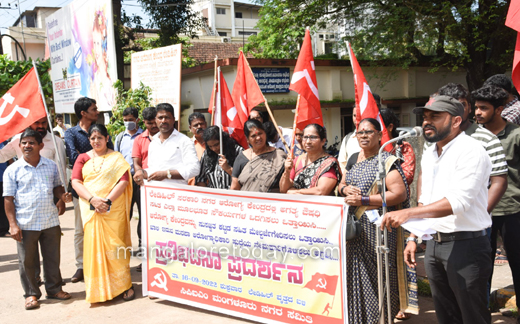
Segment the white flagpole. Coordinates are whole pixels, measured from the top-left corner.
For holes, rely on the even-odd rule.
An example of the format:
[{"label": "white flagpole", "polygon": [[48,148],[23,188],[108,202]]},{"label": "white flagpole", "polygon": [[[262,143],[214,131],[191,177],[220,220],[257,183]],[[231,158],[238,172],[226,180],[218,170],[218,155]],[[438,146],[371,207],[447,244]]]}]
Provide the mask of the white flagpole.
[{"label": "white flagpole", "polygon": [[67,186],[65,182],[66,176],[65,178],[65,174],[63,174],[64,170],[62,170],[62,164],[61,159],[57,145],[56,141],[55,136],[52,131],[52,123],[50,119],[50,117],[43,90],[41,84],[35,61],[33,59],[32,63],[37,77],[38,83],[38,85],[42,99],[45,109],[48,122],[49,126],[51,130],[51,136],[55,149],[56,159],[57,157],[58,163],[58,169],[61,180],[66,192],[67,192]]},{"label": "white flagpole", "polygon": [[220,154],[223,154],[223,148],[222,123],[222,117],[221,96],[221,82],[220,77],[221,79],[221,74],[220,65],[217,69],[218,76],[217,87],[218,90],[217,95],[217,102],[218,112],[217,110],[219,123],[220,147]]}]

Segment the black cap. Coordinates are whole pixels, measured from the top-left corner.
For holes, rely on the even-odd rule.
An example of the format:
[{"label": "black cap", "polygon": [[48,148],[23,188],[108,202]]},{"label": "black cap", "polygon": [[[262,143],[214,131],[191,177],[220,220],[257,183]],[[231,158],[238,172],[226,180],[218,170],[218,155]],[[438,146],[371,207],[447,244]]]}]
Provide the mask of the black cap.
[{"label": "black cap", "polygon": [[424,107],[417,107],[413,109],[413,113],[418,114],[422,114],[424,109],[433,110],[431,111],[447,112],[454,116],[463,116],[464,110],[462,103],[458,100],[452,97],[443,95],[437,95],[439,96],[432,97]]}]

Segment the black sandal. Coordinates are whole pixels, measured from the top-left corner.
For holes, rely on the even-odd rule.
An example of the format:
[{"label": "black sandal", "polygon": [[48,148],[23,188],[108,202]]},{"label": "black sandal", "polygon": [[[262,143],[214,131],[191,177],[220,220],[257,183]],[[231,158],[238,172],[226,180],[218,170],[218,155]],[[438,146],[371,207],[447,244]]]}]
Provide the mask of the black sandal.
[{"label": "black sandal", "polygon": [[[124,292],[122,297],[124,301],[130,301],[134,299],[135,297],[135,291],[133,285],[132,285],[129,289]],[[129,292],[132,291],[132,293],[130,296]]]}]

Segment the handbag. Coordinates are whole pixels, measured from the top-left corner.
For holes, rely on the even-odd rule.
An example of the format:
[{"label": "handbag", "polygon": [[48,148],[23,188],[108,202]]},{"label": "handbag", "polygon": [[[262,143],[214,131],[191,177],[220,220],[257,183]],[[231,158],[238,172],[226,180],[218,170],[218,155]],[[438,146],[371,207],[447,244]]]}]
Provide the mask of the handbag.
[{"label": "handbag", "polygon": [[347,217],[346,227],[345,238],[346,241],[352,240],[359,237],[360,236],[362,231],[362,227],[361,223],[355,214],[348,214]]}]

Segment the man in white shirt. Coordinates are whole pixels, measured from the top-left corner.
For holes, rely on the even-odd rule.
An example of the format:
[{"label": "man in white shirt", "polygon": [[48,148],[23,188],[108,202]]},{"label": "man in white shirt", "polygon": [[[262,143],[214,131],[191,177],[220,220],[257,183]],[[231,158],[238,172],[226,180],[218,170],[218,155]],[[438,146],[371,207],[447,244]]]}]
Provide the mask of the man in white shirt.
[{"label": "man in white shirt", "polygon": [[338,156],[338,160],[343,175],[346,171],[346,167],[349,157],[353,154],[357,153],[361,151],[356,135],[356,107],[353,108],[352,118],[354,127],[354,131],[346,135],[343,139],[340,148]]},{"label": "man in white shirt", "polygon": [[[491,316],[487,306],[487,283],[491,270],[491,247],[485,231],[491,224],[491,217],[487,211],[488,195],[487,185],[491,170],[491,160],[481,144],[463,133],[460,128],[464,107],[457,99],[442,95],[431,99],[425,107],[414,108],[414,113],[424,115],[423,128],[426,141],[437,143],[425,150],[421,163],[422,175],[421,194],[418,207],[387,213],[383,219],[381,227],[396,228],[412,218],[438,218],[431,228],[437,231],[433,241],[428,241],[425,257],[425,266],[432,292],[438,322],[454,324],[471,323],[491,323]],[[404,251],[404,258],[409,266],[415,267],[416,236],[412,234]]]},{"label": "man in white shirt", "polygon": [[160,132],[153,136],[149,146],[148,159],[148,167],[144,172],[144,178],[150,181],[162,181],[164,180],[182,184],[187,184],[189,178],[193,177],[199,174],[200,168],[200,163],[198,159],[194,145],[191,139],[174,129],[175,119],[172,105],[165,103],[161,103],[156,106],[156,122]]}]

